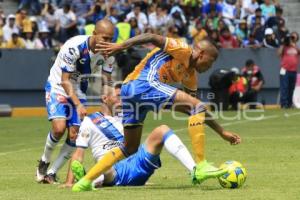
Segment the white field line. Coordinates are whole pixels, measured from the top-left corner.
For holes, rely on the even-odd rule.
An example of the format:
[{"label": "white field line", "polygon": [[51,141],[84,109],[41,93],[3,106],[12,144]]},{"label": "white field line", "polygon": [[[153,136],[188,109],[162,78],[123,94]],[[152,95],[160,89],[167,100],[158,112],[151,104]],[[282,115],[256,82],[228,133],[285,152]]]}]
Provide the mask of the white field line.
[{"label": "white field line", "polygon": [[290,114],[286,113],[285,112],[284,117],[289,117],[297,115],[300,115],[300,112],[295,112],[297,113],[292,113]]},{"label": "white field line", "polygon": [[[0,156],[5,156],[12,153],[16,153],[29,151],[43,148],[41,147],[37,147],[33,148],[30,148],[24,149],[13,151],[2,152],[1,151]],[[62,146],[62,144],[58,144],[57,146]]]},{"label": "white field line", "polygon": [[270,119],[277,118],[280,116],[278,115],[269,115],[271,116],[262,117],[255,119],[249,119],[243,120],[232,122],[224,123],[220,125],[227,127],[226,126],[236,125],[234,124],[240,124],[247,123],[255,121],[260,121]]},{"label": "white field line", "polygon": [[[25,143],[18,143],[16,144],[12,144],[14,145],[8,144],[4,144],[0,146],[3,147],[7,147],[5,146],[11,147],[15,147],[25,145],[29,145]],[[34,142],[29,143],[31,144],[38,144],[46,142],[44,141],[36,141]]]}]

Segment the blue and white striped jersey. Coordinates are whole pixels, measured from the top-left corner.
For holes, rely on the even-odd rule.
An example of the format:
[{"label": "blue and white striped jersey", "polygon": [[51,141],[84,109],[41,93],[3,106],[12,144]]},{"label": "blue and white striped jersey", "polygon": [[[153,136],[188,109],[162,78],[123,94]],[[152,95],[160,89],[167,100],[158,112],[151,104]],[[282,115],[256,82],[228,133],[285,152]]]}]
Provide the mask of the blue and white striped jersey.
[{"label": "blue and white striped jersey", "polygon": [[106,59],[99,53],[94,54],[89,48],[89,40],[90,36],[80,35],[71,38],[62,46],[54,63],[50,71],[50,74],[48,78],[47,87],[49,91],[68,97],[61,85],[61,80],[62,72],[67,72],[72,73],[71,77],[71,81],[77,94],[79,98],[84,99],[86,91],[88,87],[88,81],[86,75],[94,74],[101,75],[101,72],[104,71],[108,73],[112,73],[113,69],[116,65],[115,59],[114,57],[110,57]]},{"label": "blue and white striped jersey", "polygon": [[93,155],[93,158],[97,161],[108,151],[113,148],[121,145],[124,138],[123,127],[121,122],[122,118],[118,117],[104,116],[101,112],[97,112],[87,116],[86,116],[81,124],[79,132],[76,141],[76,147],[86,148],[90,147]]}]

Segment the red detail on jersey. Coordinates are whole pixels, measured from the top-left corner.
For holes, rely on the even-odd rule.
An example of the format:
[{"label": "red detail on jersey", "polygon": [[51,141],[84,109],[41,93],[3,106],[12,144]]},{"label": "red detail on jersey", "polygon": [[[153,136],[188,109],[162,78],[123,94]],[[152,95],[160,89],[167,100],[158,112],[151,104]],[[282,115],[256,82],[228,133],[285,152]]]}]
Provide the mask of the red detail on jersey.
[{"label": "red detail on jersey", "polygon": [[92,119],[92,121],[95,125],[96,124],[100,122],[102,118],[101,117],[97,117],[97,118]]},{"label": "red detail on jersey", "polygon": [[88,49],[84,49],[83,54],[88,54],[89,52],[89,50]]},{"label": "red detail on jersey", "polygon": [[57,101],[61,103],[67,103],[67,98],[62,95],[58,94],[57,97]]}]

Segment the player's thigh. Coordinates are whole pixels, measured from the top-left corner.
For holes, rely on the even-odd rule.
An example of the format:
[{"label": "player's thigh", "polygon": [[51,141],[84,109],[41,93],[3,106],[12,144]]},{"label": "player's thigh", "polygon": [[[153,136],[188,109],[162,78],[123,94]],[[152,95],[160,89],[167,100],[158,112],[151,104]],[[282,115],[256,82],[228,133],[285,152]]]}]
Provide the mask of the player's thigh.
[{"label": "player's thigh", "polygon": [[[77,112],[76,106],[74,104],[71,99],[68,99],[68,104],[66,105],[67,115],[68,116],[67,121],[67,126],[69,127],[74,126],[74,127],[78,126],[79,127],[81,123],[81,121],[80,117]],[[80,102],[84,105],[86,104],[86,100],[84,99],[80,99]]]},{"label": "player's thigh", "polygon": [[172,108],[176,111],[188,114],[202,102],[198,99],[180,90],[177,90],[176,95],[175,93],[174,103]]},{"label": "player's thigh", "polygon": [[50,120],[52,125],[52,131],[53,135],[57,138],[60,138],[64,133],[66,129],[66,123],[68,116],[66,102],[67,104],[67,99],[63,96],[55,93],[47,92],[46,93],[46,104],[48,115],[48,120]]},{"label": "player's thigh", "polygon": [[127,152],[127,153],[131,155],[137,151],[140,144],[140,140],[141,140],[143,126],[139,125],[135,125],[137,126],[130,126],[124,127],[124,145]]}]

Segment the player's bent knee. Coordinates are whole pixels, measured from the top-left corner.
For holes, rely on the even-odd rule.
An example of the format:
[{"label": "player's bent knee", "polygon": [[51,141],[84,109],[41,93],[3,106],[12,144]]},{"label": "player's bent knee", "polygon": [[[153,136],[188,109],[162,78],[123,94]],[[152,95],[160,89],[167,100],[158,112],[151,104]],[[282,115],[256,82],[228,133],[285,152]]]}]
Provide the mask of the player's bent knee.
[{"label": "player's bent knee", "polygon": [[166,125],[161,125],[159,126],[152,131],[154,132],[150,135],[149,139],[152,140],[158,141],[156,142],[159,143],[163,140],[164,135],[171,129]]},{"label": "player's bent knee", "polygon": [[66,129],[65,127],[53,126],[52,131],[53,136],[58,139],[59,139],[63,136]]}]

